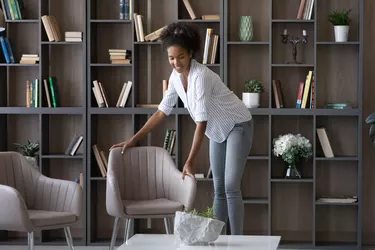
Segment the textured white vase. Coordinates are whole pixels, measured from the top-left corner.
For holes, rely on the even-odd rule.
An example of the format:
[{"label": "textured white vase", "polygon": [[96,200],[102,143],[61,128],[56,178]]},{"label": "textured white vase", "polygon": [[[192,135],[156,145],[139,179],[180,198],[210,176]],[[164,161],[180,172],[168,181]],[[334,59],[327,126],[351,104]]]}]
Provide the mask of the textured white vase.
[{"label": "textured white vase", "polygon": [[248,109],[249,108],[255,108],[259,106],[260,102],[260,94],[258,93],[242,93],[242,100]]},{"label": "textured white vase", "polygon": [[338,42],[347,42],[348,40],[349,26],[341,25],[338,25],[334,26],[335,41]]}]

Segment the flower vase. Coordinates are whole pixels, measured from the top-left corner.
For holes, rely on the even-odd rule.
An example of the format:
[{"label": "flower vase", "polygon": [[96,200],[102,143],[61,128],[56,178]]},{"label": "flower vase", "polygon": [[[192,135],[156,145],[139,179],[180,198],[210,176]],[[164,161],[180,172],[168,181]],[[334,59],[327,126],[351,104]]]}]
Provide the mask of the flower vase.
[{"label": "flower vase", "polygon": [[248,42],[252,40],[253,38],[253,27],[252,16],[241,16],[240,19],[240,40],[243,42]]},{"label": "flower vase", "polygon": [[289,164],[288,169],[287,167],[285,178],[288,179],[300,179],[302,178],[300,172],[296,166],[295,164]]}]

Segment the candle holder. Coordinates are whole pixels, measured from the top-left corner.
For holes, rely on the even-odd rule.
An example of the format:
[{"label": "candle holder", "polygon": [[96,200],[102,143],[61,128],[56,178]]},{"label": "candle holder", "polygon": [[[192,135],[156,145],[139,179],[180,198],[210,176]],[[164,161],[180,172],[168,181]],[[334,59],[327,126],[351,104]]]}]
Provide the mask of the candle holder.
[{"label": "candle holder", "polygon": [[287,62],[287,64],[302,64],[302,63],[297,61],[296,59],[297,55],[297,45],[301,43],[303,44],[307,44],[308,40],[307,39],[308,35],[306,34],[303,35],[303,38],[300,39],[298,36],[294,38],[292,35],[290,39],[289,36],[290,35],[283,33],[285,34],[281,34],[282,38],[282,43],[285,44],[292,44],[292,51],[293,61]]}]

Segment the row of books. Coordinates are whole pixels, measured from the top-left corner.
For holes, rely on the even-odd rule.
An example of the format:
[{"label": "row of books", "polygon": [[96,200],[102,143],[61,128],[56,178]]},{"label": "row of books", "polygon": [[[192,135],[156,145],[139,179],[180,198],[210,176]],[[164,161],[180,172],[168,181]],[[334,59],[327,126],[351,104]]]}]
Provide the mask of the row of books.
[{"label": "row of books", "polygon": [[97,144],[94,144],[92,147],[93,152],[102,177],[106,177],[108,168],[108,158],[104,151],[99,148]]},{"label": "row of books", "polygon": [[297,19],[307,20],[311,20],[313,7],[314,7],[314,0],[300,0],[300,3],[297,15]]},{"label": "row of books", "polygon": [[176,139],[176,130],[174,129],[169,129],[169,127],[166,131],[163,147],[165,149],[172,155]]},{"label": "row of books", "polygon": [[75,134],[72,139],[67,148],[65,152],[66,155],[71,155],[71,156],[75,155],[81,145],[83,141],[83,135],[77,135]]},{"label": "row of books", "polygon": [[4,16],[6,20],[21,20],[23,15],[24,5],[24,4],[23,0],[1,0],[1,8],[3,12]]},{"label": "row of books", "polygon": [[132,0],[120,0],[119,12],[120,13],[119,18],[119,19],[124,20],[131,20],[132,6]]},{"label": "row of books", "polygon": [[166,25],[154,31],[149,34],[145,35],[144,30],[143,19],[143,15],[137,14],[139,13],[135,13],[133,14],[134,18],[134,23],[136,35],[137,42],[154,41],[158,40],[162,31],[168,26]]},{"label": "row of books", "polygon": [[[92,89],[98,106],[99,108],[110,107],[108,96],[102,83],[96,80],[94,80]],[[116,104],[116,107],[125,107],[130,95],[130,93],[132,86],[132,81],[127,81],[129,82],[124,82]]]},{"label": "row of books", "polygon": [[[51,76],[47,78],[49,79],[45,79],[43,80],[44,86],[44,92],[48,107],[53,107],[55,108],[60,106],[60,101],[59,94],[57,86],[57,81],[56,77],[52,76]],[[39,90],[41,88],[39,79],[36,79],[32,80],[26,80],[26,107],[36,107],[34,108],[40,107],[40,103]]]},{"label": "row of books", "polygon": [[218,52],[219,36],[220,35],[213,34],[213,29],[211,28],[207,28],[206,33],[204,48],[203,55],[203,64],[214,64],[216,61]]},{"label": "row of books", "polygon": [[4,36],[0,36],[0,42],[4,57],[7,64],[14,63],[15,63],[15,57],[14,57],[12,48],[11,43],[8,38]]},{"label": "row of books", "polygon": [[127,49],[110,49],[108,50],[111,63],[112,64],[131,64],[132,60],[131,61],[132,55],[132,51]]},{"label": "row of books", "polygon": [[54,41],[59,42],[57,41],[62,41],[63,39],[62,33],[59,25],[55,16],[51,15],[44,15],[41,17],[43,25],[49,41]]},{"label": "row of books", "polygon": [[38,54],[22,54],[20,62],[20,64],[36,64],[39,62],[39,58],[40,59]]},{"label": "row of books", "polygon": [[[195,12],[189,0],[183,0],[183,2],[189,14],[191,19],[200,19],[199,17]],[[202,14],[201,19],[206,20],[220,20],[220,15],[216,14],[211,14],[207,15],[203,15]]]}]

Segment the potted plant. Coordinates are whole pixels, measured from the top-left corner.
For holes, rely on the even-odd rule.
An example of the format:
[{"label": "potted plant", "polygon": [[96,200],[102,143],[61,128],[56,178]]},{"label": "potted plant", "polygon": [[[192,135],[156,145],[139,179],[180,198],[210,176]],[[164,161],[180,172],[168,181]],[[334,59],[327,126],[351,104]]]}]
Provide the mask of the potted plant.
[{"label": "potted plant", "polygon": [[219,236],[225,223],[222,221],[216,219],[213,213],[213,207],[209,207],[204,211],[200,213],[195,209],[189,212],[187,211],[177,211],[175,215],[174,224],[174,234],[177,240],[181,242],[185,245],[206,245],[210,242],[214,242]]},{"label": "potted plant", "polygon": [[348,14],[352,11],[350,9],[348,10],[337,10],[328,15],[328,19],[332,24],[334,27],[335,42],[347,42],[348,38],[349,30],[349,26],[351,22],[351,20]]},{"label": "potted plant", "polygon": [[369,135],[371,140],[374,145],[375,145],[375,112],[373,113],[372,113],[367,117],[365,121],[367,124],[371,124],[369,131]]},{"label": "potted plant", "polygon": [[295,135],[288,133],[277,138],[273,140],[273,152],[275,156],[280,157],[289,165],[286,172],[285,178],[296,179],[301,178],[301,174],[297,167],[297,165],[304,157],[306,160],[312,156],[312,146],[309,140],[299,134]]},{"label": "potted plant", "polygon": [[244,91],[242,94],[242,101],[243,101],[247,108],[254,108],[259,107],[260,103],[260,95],[264,90],[264,88],[260,80],[248,80],[245,82]]},{"label": "potted plant", "polygon": [[37,158],[39,150],[39,143],[37,142],[32,142],[29,140],[24,144],[18,143],[14,143],[22,155],[26,156],[25,157],[30,163],[33,167],[37,168]]}]

